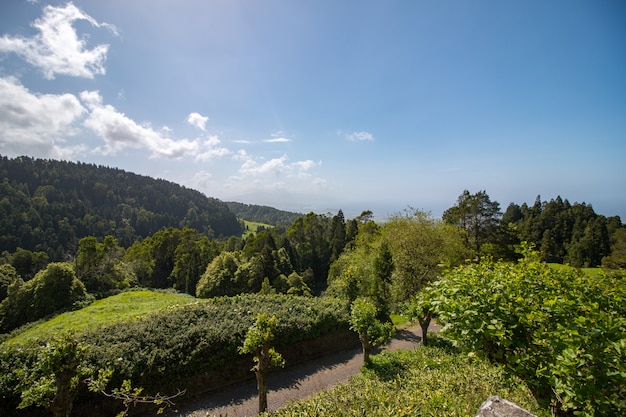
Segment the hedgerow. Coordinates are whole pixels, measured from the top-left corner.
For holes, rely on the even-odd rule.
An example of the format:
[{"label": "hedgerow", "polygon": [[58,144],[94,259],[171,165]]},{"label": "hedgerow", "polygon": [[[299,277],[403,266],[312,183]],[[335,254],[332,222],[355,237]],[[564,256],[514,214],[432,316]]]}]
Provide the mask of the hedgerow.
[{"label": "hedgerow", "polygon": [[[314,298],[283,295],[243,295],[241,296],[217,298],[181,306],[177,306],[128,322],[99,327],[76,336],[88,346],[86,360],[93,369],[115,369],[110,385],[118,386],[125,380],[130,380],[133,385],[151,391],[164,393],[181,388],[188,388],[184,384],[200,376],[218,373],[225,375],[240,375],[241,364],[245,364],[244,373],[249,370],[251,361],[241,357],[237,348],[242,345],[246,331],[254,322],[259,312],[276,316],[279,324],[276,333],[275,345],[277,349],[302,341],[309,340],[338,331],[348,329],[348,308],[341,301],[330,298]],[[0,347],[0,410],[10,411],[18,403],[20,394],[17,390],[21,372],[32,364],[38,349],[47,342],[41,340],[28,345]],[[230,373],[232,367],[239,368]],[[195,387],[196,392],[203,390]]]}]

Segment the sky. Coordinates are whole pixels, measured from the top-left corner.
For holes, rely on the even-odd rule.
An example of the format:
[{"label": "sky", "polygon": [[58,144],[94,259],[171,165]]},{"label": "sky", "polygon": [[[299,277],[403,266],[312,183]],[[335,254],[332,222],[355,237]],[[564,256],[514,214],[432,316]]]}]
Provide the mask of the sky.
[{"label": "sky", "polygon": [[622,1],[536,0],[521,1],[325,0],[153,0],[61,1],[5,0],[0,3],[0,155],[12,157],[21,155],[93,163],[169,180],[222,200],[265,205],[296,212],[334,213],[341,208],[348,219],[370,209],[379,218],[411,208],[427,211],[437,218],[467,189],[472,193],[484,190],[504,211],[510,202],[533,204],[538,195],[544,201],[557,197],[593,205],[595,213],[626,218],[626,3]]}]

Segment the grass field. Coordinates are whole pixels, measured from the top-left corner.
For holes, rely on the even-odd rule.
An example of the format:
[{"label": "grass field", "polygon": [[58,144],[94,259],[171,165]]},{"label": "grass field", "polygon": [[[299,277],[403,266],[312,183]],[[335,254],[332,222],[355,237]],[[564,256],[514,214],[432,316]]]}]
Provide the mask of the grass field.
[{"label": "grass field", "polygon": [[4,342],[10,344],[20,344],[40,338],[45,338],[66,331],[80,331],[85,329],[118,322],[130,321],[153,312],[161,310],[170,306],[187,304],[199,301],[189,295],[159,292],[144,290],[126,292],[93,302],[91,305],[79,310],[64,313],[49,320],[33,327]]},{"label": "grass field", "polygon": [[275,227],[271,225],[258,222],[254,222],[246,220],[244,220],[245,228],[245,230],[242,236],[243,239],[247,238],[250,234],[255,233],[256,233],[259,227],[263,227],[267,229],[270,229]]},{"label": "grass field", "polygon": [[[586,275],[590,277],[599,276],[603,273],[603,268],[596,267],[594,268],[580,268],[581,271]],[[559,269],[573,268],[568,265],[561,264],[555,263],[548,263],[551,267],[556,269],[561,268]]]}]

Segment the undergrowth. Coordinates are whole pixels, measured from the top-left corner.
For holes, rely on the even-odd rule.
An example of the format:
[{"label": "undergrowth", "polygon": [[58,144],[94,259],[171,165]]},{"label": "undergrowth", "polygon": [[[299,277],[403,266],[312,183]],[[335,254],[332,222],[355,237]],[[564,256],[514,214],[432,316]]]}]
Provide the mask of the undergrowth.
[{"label": "undergrowth", "polygon": [[521,382],[507,377],[496,367],[485,362],[459,354],[443,347],[432,346],[409,350],[391,352],[385,351],[373,357],[370,365],[363,368],[362,373],[352,378],[346,383],[323,392],[312,398],[289,404],[277,411],[265,415],[277,417],[314,416],[369,416],[474,416],[484,401],[491,395],[498,395],[517,404],[540,417],[549,415],[548,411],[540,409],[530,392]]}]

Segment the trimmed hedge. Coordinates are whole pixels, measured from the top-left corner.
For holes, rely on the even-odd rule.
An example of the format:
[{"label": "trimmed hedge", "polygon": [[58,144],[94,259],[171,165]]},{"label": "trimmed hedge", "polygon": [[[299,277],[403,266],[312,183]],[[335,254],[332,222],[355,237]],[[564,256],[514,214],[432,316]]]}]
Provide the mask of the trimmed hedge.
[{"label": "trimmed hedge", "polygon": [[[297,358],[290,346],[348,330],[348,307],[341,301],[330,298],[315,298],[284,295],[243,295],[232,297],[221,297],[182,306],[177,306],[129,322],[100,327],[76,336],[89,345],[88,362],[96,369],[112,367],[115,371],[110,387],[119,386],[123,380],[130,379],[135,387],[144,387],[146,393],[174,393],[179,388],[187,388],[189,394],[216,389],[215,382],[248,377],[252,359],[241,356],[238,352],[248,328],[254,321],[258,313],[274,314],[279,320],[275,346],[279,350],[290,350],[292,360]],[[36,349],[46,341],[40,341],[27,346],[16,347],[0,346],[0,409],[3,415],[11,415],[19,402],[19,393],[16,389],[21,369],[29,366],[36,354]],[[85,391],[79,394],[77,403],[89,402],[98,398]],[[302,349],[309,355],[319,353],[319,349]]]}]

